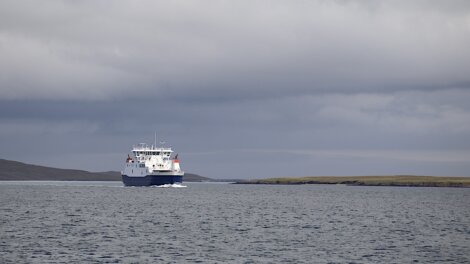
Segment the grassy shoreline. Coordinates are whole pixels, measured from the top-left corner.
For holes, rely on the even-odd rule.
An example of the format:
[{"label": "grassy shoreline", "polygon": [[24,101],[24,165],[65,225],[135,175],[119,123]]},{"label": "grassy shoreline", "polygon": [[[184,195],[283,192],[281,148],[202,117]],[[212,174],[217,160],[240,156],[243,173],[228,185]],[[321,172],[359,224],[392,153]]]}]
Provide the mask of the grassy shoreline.
[{"label": "grassy shoreline", "polygon": [[282,184],[289,185],[312,184],[343,184],[357,186],[398,186],[421,187],[463,187],[470,188],[470,177],[452,177],[430,176],[398,175],[396,176],[327,176],[305,177],[289,178],[291,177],[261,179],[257,180],[238,181],[236,184]]}]

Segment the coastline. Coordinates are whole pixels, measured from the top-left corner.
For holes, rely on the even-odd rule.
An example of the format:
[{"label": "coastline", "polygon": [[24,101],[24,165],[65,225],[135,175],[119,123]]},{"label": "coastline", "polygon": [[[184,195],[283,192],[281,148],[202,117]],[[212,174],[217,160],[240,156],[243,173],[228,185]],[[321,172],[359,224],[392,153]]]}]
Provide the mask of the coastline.
[{"label": "coastline", "polygon": [[353,186],[381,186],[416,187],[453,187],[470,188],[470,177],[419,176],[409,175],[397,175],[393,176],[331,176],[299,177],[265,178],[267,179],[250,180],[234,182],[237,184],[266,184],[289,185],[318,184],[343,184]]}]

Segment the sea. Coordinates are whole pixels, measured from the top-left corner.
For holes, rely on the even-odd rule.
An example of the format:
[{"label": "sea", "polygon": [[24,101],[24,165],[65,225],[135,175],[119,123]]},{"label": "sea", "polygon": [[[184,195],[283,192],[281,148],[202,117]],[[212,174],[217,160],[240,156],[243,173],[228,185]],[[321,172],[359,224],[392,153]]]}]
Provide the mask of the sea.
[{"label": "sea", "polygon": [[153,187],[125,187],[119,182],[5,182],[0,182],[0,263],[470,263],[470,188],[401,187],[375,187],[332,185],[243,185],[220,183],[183,183],[183,186],[165,188]]}]

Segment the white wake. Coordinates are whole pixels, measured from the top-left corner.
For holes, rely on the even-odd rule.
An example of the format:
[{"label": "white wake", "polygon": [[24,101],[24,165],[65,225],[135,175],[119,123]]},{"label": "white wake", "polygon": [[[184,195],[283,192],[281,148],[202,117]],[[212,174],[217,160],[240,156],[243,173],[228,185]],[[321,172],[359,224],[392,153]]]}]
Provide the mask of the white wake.
[{"label": "white wake", "polygon": [[173,183],[175,184],[167,184],[156,186],[154,187],[163,188],[186,188],[187,186],[177,183]]}]

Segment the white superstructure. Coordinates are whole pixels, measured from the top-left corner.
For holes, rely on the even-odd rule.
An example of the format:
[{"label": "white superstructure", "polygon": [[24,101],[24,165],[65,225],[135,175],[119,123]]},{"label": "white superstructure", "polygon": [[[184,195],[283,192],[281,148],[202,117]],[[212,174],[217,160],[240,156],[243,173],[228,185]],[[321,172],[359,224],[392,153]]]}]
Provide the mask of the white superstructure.
[{"label": "white superstructure", "polygon": [[184,175],[184,173],[181,169],[177,155],[172,157],[173,150],[169,148],[150,146],[144,143],[140,143],[142,144],[134,145],[128,157],[122,174],[131,177],[139,177],[165,175],[165,176],[174,175]]}]

